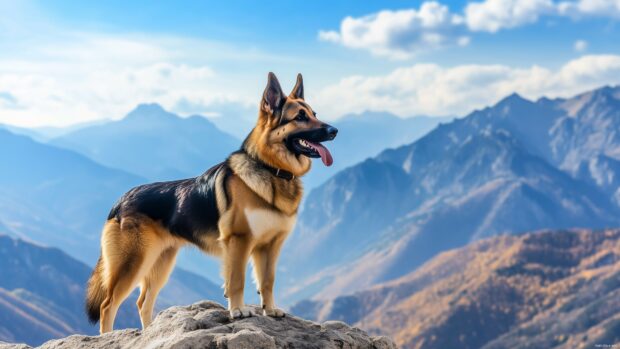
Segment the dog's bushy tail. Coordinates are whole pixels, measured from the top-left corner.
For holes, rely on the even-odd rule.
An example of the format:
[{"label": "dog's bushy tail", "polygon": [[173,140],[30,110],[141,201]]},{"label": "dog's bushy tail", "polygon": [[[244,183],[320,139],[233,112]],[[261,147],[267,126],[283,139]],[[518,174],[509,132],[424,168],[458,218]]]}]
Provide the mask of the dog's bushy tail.
[{"label": "dog's bushy tail", "polygon": [[103,280],[104,264],[101,256],[100,256],[91,276],[88,283],[86,298],[86,312],[91,323],[96,324],[100,318],[100,307],[105,298],[106,290]]}]

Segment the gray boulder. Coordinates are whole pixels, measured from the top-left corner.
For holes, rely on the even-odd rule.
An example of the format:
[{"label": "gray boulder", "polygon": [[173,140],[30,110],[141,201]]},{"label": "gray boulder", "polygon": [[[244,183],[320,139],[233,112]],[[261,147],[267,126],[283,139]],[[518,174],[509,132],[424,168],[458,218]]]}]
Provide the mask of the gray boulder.
[{"label": "gray boulder", "polygon": [[[394,342],[386,337],[373,337],[361,330],[336,321],[330,321],[320,324],[289,315],[279,319],[263,316],[258,316],[231,321],[227,310],[216,302],[204,301],[192,305],[172,307],[160,313],[146,330],[142,331],[135,329],[117,330],[101,336],[91,336],[75,335],[60,339],[48,341],[38,348],[43,349],[108,348],[112,349],[131,348],[150,348],[154,349],[177,348],[249,349],[304,348],[396,349]],[[31,347],[21,344],[0,343],[0,349],[30,349]],[[260,313],[258,307],[255,312]]]}]

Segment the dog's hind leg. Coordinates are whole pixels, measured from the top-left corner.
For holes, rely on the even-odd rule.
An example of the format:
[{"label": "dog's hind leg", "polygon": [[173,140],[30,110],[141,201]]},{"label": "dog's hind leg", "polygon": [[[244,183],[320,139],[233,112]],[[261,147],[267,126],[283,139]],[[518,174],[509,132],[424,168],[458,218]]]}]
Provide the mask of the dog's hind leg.
[{"label": "dog's hind leg", "polygon": [[122,221],[120,230],[111,230],[102,237],[102,252],[106,273],[106,296],[100,307],[100,333],[105,333],[112,330],[117,311],[121,304],[151,268],[161,251],[156,234],[149,229],[142,229],[138,220],[130,218]]},{"label": "dog's hind leg", "polygon": [[172,247],[163,251],[151,269],[142,282],[141,296],[139,300],[138,306],[143,329],[149,326],[152,321],[153,309],[158,295],[161,289],[166,284],[171,273],[174,268],[178,248]]}]

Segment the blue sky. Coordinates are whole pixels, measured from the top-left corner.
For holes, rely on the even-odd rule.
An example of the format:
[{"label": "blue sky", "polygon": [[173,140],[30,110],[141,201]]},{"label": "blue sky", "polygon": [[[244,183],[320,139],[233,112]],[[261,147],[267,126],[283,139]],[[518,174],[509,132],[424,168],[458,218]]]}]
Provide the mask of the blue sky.
[{"label": "blue sky", "polygon": [[403,117],[417,115],[460,115],[492,103],[515,90],[528,98],[566,96],[604,84],[620,84],[620,0],[580,0],[562,1],[540,0],[404,1],[225,2],[187,1],[80,2],[76,1],[0,1],[0,122],[26,126],[63,125],[105,118],[120,118],[139,102],[157,102],[180,114],[201,113],[215,118],[225,109],[250,115],[254,112],[268,71],[276,72],[285,88],[290,88],[298,71],[304,74],[308,99],[327,120],[366,110],[385,110]]}]

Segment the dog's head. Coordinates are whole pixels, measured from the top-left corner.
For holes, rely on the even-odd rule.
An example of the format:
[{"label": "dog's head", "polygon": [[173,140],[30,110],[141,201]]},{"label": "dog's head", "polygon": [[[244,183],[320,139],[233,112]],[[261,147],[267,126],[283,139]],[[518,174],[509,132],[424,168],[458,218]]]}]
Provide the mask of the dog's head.
[{"label": "dog's head", "polygon": [[334,127],[320,121],[314,111],[304,100],[304,91],[302,75],[298,74],[296,84],[291,93],[286,97],[274,73],[269,73],[267,85],[262,97],[257,125],[246,141],[246,149],[250,148],[265,162],[271,166],[289,171],[298,176],[305,174],[310,168],[311,163],[310,158],[321,158],[325,166],[330,166],[333,162],[332,156],[327,148],[320,143],[335,139],[338,130]]}]

